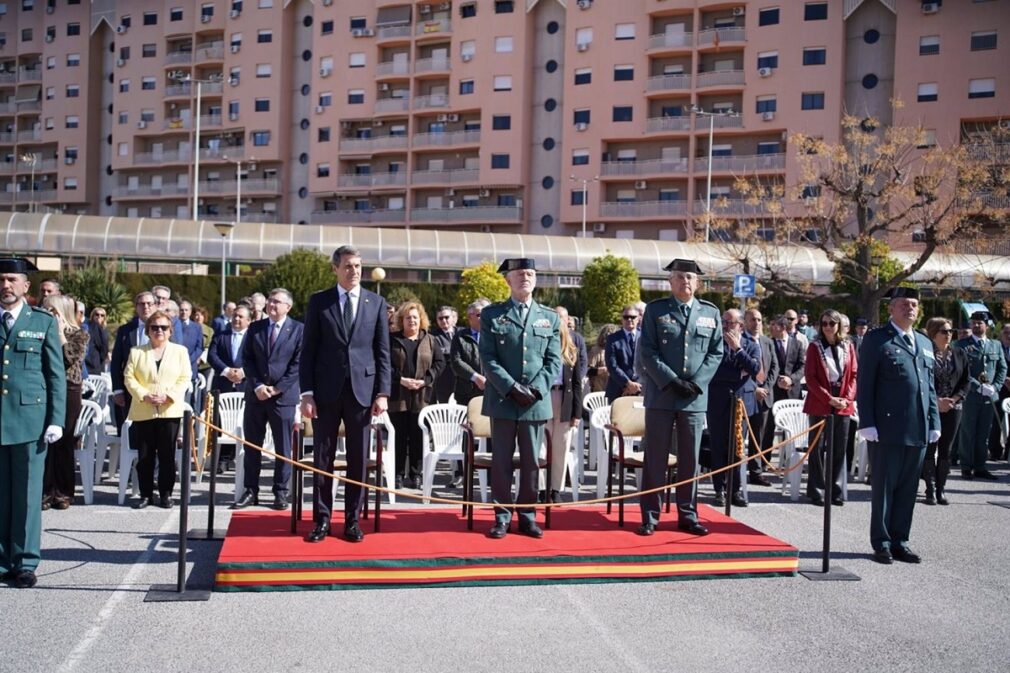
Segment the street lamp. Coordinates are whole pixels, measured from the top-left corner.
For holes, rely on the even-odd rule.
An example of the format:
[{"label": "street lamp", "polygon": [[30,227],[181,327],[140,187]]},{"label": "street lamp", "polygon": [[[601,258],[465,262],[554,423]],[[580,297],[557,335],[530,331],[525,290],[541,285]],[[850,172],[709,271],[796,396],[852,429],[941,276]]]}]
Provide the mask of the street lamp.
[{"label": "street lamp", "polygon": [[574,175],[570,175],[570,181],[577,183],[581,183],[582,187],[582,238],[586,238],[587,234],[586,228],[587,224],[587,212],[588,190],[588,183],[599,181],[599,176],[595,176],[591,179],[585,178],[577,178]]},{"label": "street lamp", "polygon": [[221,277],[221,306],[223,307],[226,302],[226,273],[227,259],[226,255],[227,249],[227,238],[235,226],[235,223],[229,222],[216,222],[213,226],[217,232],[221,235],[222,239]]},{"label": "street lamp", "polygon": [[379,294],[381,297],[381,283],[386,277],[386,272],[384,268],[380,267],[374,267],[371,272],[371,277],[372,281],[376,283],[376,294]]},{"label": "street lamp", "polygon": [[196,98],[194,116],[194,165],[192,211],[194,221],[198,219],[199,177],[200,155],[201,112],[202,98],[202,84],[207,83],[216,83],[221,81],[221,76],[205,79],[194,78],[191,74],[187,73],[173,78],[179,82],[190,82],[196,84]]},{"label": "street lamp", "polygon": [[[235,159],[230,159],[226,154],[221,157],[227,161],[234,163],[236,166],[236,212],[235,223],[238,224],[241,222],[241,169],[243,161],[241,158]],[[255,170],[255,157],[250,157],[248,161],[248,170]]]},{"label": "street lamp", "polygon": [[34,200],[35,186],[34,180],[35,170],[38,160],[38,154],[33,152],[22,154],[19,159],[24,163],[29,164],[31,168],[30,189],[30,198],[29,207],[27,212],[31,213],[35,212],[35,204]]},{"label": "street lamp", "polygon": [[737,117],[740,115],[731,109],[721,112],[705,111],[697,105],[693,105],[690,110],[695,116],[708,116],[710,121],[708,148],[707,183],[706,208],[705,233],[705,242],[710,241],[711,213],[711,200],[714,128],[714,121],[716,117]]}]

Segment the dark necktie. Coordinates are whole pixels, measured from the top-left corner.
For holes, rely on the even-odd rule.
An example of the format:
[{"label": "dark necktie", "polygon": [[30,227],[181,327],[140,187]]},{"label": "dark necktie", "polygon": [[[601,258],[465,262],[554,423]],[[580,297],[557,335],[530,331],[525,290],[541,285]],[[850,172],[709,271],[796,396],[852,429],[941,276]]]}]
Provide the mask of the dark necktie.
[{"label": "dark necktie", "polygon": [[686,304],[681,304],[680,308],[683,316],[686,320],[689,316],[689,306]]},{"label": "dark necktie", "polygon": [[9,336],[14,322],[13,314],[5,310],[2,317],[7,336]]},{"label": "dark necktie", "polygon": [[523,303],[518,303],[518,310],[521,323],[525,325],[527,316],[526,312],[527,306]]},{"label": "dark necktie", "polygon": [[277,336],[279,329],[279,323],[273,322],[271,325],[268,342],[268,357],[272,356],[272,352],[274,348],[276,342]]},{"label": "dark necktie", "polygon": [[476,330],[472,330],[472,335],[475,342],[479,344],[479,338],[480,332]]},{"label": "dark necktie", "polygon": [[786,359],[785,348],[781,340],[776,339],[775,342],[776,348],[776,352],[780,369],[784,369]]},{"label": "dark necktie", "polygon": [[344,294],[345,299],[343,311],[343,320],[346,334],[350,335],[353,323],[353,309],[351,296],[348,292]]},{"label": "dark necktie", "polygon": [[912,338],[909,334],[904,334],[903,337],[905,343],[913,353],[916,351],[915,346]]},{"label": "dark necktie", "polygon": [[629,349],[633,359],[635,350],[635,332],[628,332],[628,339]]}]

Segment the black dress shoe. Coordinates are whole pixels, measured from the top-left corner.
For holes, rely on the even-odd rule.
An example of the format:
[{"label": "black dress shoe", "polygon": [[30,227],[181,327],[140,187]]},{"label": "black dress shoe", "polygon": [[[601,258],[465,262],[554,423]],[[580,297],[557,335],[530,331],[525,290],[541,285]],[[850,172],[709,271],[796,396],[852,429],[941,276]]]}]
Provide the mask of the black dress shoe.
[{"label": "black dress shoe", "polygon": [[273,509],[279,511],[287,510],[289,506],[287,495],[284,493],[280,492],[275,495],[275,500],[273,505]]},{"label": "black dress shoe", "polygon": [[327,535],[330,531],[329,519],[323,519],[322,521],[318,522],[312,531],[307,535],[305,539],[307,542],[314,543],[321,542]]},{"label": "black dress shoe", "polygon": [[832,498],[832,505],[840,507],[844,506],[845,502],[843,498],[841,496],[837,496]]},{"label": "black dress shoe", "polygon": [[453,477],[449,484],[449,488],[458,488],[462,486],[463,482],[463,475],[458,474],[453,476]]},{"label": "black dress shoe", "polygon": [[972,470],[966,469],[961,469],[961,475],[963,479],[969,480],[973,480],[974,478]]},{"label": "black dress shoe", "polygon": [[713,505],[717,507],[724,507],[726,503],[725,492],[719,491],[715,493],[713,501]]},{"label": "black dress shoe", "polygon": [[420,488],[420,480],[413,477],[406,477],[403,481],[403,487],[409,489],[416,489]]},{"label": "black dress shoe", "polygon": [[932,506],[937,504],[937,501],[933,493],[927,493],[924,497],[924,504]]},{"label": "black dress shoe", "polygon": [[644,523],[636,529],[636,534],[643,536],[651,536],[655,533],[656,527],[654,524]]},{"label": "black dress shoe", "polygon": [[174,505],[173,501],[170,495],[162,495],[159,500],[158,506],[163,509],[171,509]]},{"label": "black dress shoe", "polygon": [[816,494],[810,496],[811,503],[815,506],[822,507],[824,506],[824,499],[822,495]]},{"label": "black dress shoe", "polygon": [[20,589],[31,588],[35,586],[37,582],[36,574],[31,570],[20,570],[15,572],[13,580],[13,586]]},{"label": "black dress shoe", "polygon": [[906,563],[917,564],[921,562],[921,557],[912,551],[908,547],[902,546],[897,546],[892,551],[893,558]]},{"label": "black dress shoe", "polygon": [[748,477],[748,484],[755,485],[767,487],[771,487],[773,483],[761,474],[749,474]]},{"label": "black dress shoe", "polygon": [[977,478],[987,480],[998,480],[998,477],[996,475],[985,469],[975,469],[974,472],[974,477]]},{"label": "black dress shoe", "polygon": [[890,550],[885,548],[886,549],[875,550],[872,557],[875,562],[886,565],[889,565],[893,563],[893,558]]},{"label": "black dress shoe", "polygon": [[704,536],[709,534],[709,530],[698,522],[695,521],[678,522],[678,530],[683,531],[698,536]]},{"label": "black dress shoe", "polygon": [[519,526],[519,533],[527,536],[538,539],[543,537],[543,530],[534,522],[528,524]]},{"label": "black dress shoe", "polygon": [[351,542],[361,542],[364,538],[364,534],[357,521],[353,521],[345,525],[343,535],[345,539]]},{"label": "black dress shoe", "polygon": [[743,508],[748,506],[748,502],[741,492],[736,492],[732,495],[731,499],[733,506]]},{"label": "black dress shoe", "polygon": [[146,508],[154,503],[153,498],[149,497],[141,497],[137,502],[132,505],[132,508],[137,510]]},{"label": "black dress shoe", "polygon": [[404,486],[404,482],[403,477],[398,475],[395,479],[395,489],[398,490],[402,490]]},{"label": "black dress shoe", "polygon": [[552,504],[561,502],[561,496],[559,491],[551,488],[550,493],[550,501]]},{"label": "black dress shoe", "polygon": [[240,509],[245,508],[251,505],[259,505],[258,494],[251,489],[245,489],[242,495],[231,507],[231,509]]},{"label": "black dress shoe", "polygon": [[507,523],[498,522],[487,532],[487,537],[494,539],[501,539],[505,537],[508,532],[509,526]]},{"label": "black dress shoe", "polygon": [[949,505],[949,501],[943,493],[938,492],[936,495],[936,500],[939,505],[945,506]]},{"label": "black dress shoe", "polygon": [[16,572],[12,570],[11,571],[7,571],[0,575],[0,581],[7,582],[15,580]]}]

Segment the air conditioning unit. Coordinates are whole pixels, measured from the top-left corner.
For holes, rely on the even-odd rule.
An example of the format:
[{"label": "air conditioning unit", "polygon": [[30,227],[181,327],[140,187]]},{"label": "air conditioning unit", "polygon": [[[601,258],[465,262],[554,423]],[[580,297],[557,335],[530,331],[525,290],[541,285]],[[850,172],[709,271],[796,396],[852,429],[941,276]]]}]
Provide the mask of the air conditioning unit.
[{"label": "air conditioning unit", "polygon": [[327,67],[324,67],[320,69],[320,76],[324,78],[328,77],[332,74],[332,69]]},{"label": "air conditioning unit", "polygon": [[119,34],[125,34],[129,28],[125,25],[119,24],[116,28],[116,33]]},{"label": "air conditioning unit", "polygon": [[458,122],[460,118],[458,114],[448,114],[447,117],[447,121],[452,122]]},{"label": "air conditioning unit", "polygon": [[590,8],[592,4],[592,0],[578,0],[577,5],[581,10],[586,10]]},{"label": "air conditioning unit", "polygon": [[378,86],[378,90],[381,91],[388,91],[390,90],[390,86],[389,84],[384,82],[385,83],[380,83]]},{"label": "air conditioning unit", "polygon": [[647,189],[647,185],[648,187],[647,181],[641,180],[637,181],[635,181],[634,186],[636,190],[642,190]]},{"label": "air conditioning unit", "polygon": [[315,113],[318,114],[322,114],[325,110],[324,106],[318,105],[315,108]]},{"label": "air conditioning unit", "polygon": [[147,121],[145,120],[139,120],[137,124],[137,128],[140,129],[146,129],[147,127]]},{"label": "air conditioning unit", "polygon": [[419,14],[430,14],[432,10],[431,4],[423,4],[419,6]]},{"label": "air conditioning unit", "polygon": [[598,222],[593,224],[593,233],[602,233],[606,231],[606,224],[602,222]]},{"label": "air conditioning unit", "polygon": [[923,3],[921,6],[921,10],[923,14],[933,14],[938,12],[940,7],[939,3]]},{"label": "air conditioning unit", "polygon": [[463,62],[468,62],[472,61],[473,57],[473,53],[464,53],[460,55]]},{"label": "air conditioning unit", "polygon": [[481,198],[488,198],[492,195],[489,189],[480,189],[477,195]]},{"label": "air conditioning unit", "polygon": [[589,47],[589,43],[587,42],[580,42],[578,43],[577,44],[577,51],[582,52],[583,52],[587,51]]},{"label": "air conditioning unit", "polygon": [[454,196],[455,194],[455,189],[453,188],[447,188],[445,191],[445,195],[448,196]]},{"label": "air conditioning unit", "polygon": [[201,22],[204,23],[208,23],[212,20],[213,16],[205,14],[201,16]]},{"label": "air conditioning unit", "polygon": [[241,48],[241,43],[232,43],[230,46],[230,52],[234,54],[239,52]]},{"label": "air conditioning unit", "polygon": [[187,73],[181,70],[170,71],[169,77],[176,79],[180,79],[185,77]]},{"label": "air conditioning unit", "polygon": [[575,126],[576,130],[582,132],[587,130],[588,128],[588,123],[582,122],[580,122],[575,124]]},{"label": "air conditioning unit", "polygon": [[230,114],[229,112],[229,120],[232,121],[237,121],[239,117],[239,113],[235,112],[231,112]]},{"label": "air conditioning unit", "polygon": [[740,16],[744,16],[745,14],[745,7],[743,6],[738,6],[733,8],[733,15],[738,17]]},{"label": "air conditioning unit", "polygon": [[47,43],[51,43],[54,41],[55,37],[53,34],[46,34],[44,40]]},{"label": "air conditioning unit", "polygon": [[775,111],[766,111],[762,113],[762,119],[765,121],[770,121],[774,120],[775,116]]},{"label": "air conditioning unit", "polygon": [[241,13],[241,11],[237,9],[232,9],[229,14],[230,18],[235,19],[239,17]]},{"label": "air conditioning unit", "polygon": [[769,67],[762,67],[758,69],[758,73],[760,77],[765,78],[769,77],[773,74],[773,69]]},{"label": "air conditioning unit", "polygon": [[365,29],[358,28],[356,29],[352,29],[351,31],[352,37],[363,37]]},{"label": "air conditioning unit", "polygon": [[444,122],[448,121],[448,115],[446,114],[438,114],[436,118],[438,122]]},{"label": "air conditioning unit", "polygon": [[71,156],[67,156],[66,158],[65,156],[64,163],[67,165],[73,165],[76,161],[76,157]]},{"label": "air conditioning unit", "polygon": [[362,35],[366,37],[370,37],[375,35],[375,33],[374,29],[370,28],[363,28],[365,29],[361,29],[362,33]]},{"label": "air conditioning unit", "polygon": [[125,66],[126,62],[124,59],[117,59],[116,63],[117,67],[121,67]]}]

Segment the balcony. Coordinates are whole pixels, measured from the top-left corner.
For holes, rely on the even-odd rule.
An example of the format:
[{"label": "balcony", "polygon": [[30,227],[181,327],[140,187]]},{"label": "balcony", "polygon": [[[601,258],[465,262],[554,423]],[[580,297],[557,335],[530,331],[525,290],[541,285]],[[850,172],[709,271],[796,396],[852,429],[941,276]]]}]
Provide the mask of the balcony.
[{"label": "balcony", "polygon": [[416,61],[415,66],[415,73],[421,73],[437,71],[446,71],[450,70],[450,61],[446,58],[428,58],[426,59],[421,59]]},{"label": "balcony", "polygon": [[361,188],[395,186],[402,186],[406,184],[406,172],[385,172],[383,173],[357,174],[349,173],[338,175],[338,188]]},{"label": "balcony", "polygon": [[18,143],[33,142],[40,142],[42,139],[42,132],[39,130],[25,130],[17,132],[16,138]]},{"label": "balcony", "polygon": [[691,87],[691,80],[692,78],[690,74],[673,74],[650,77],[647,82],[647,91],[689,90]]},{"label": "balcony", "polygon": [[54,189],[48,189],[42,190],[36,189],[37,190],[24,190],[25,200],[30,201],[40,202],[50,202],[58,200],[58,192]]},{"label": "balcony", "polygon": [[175,84],[166,86],[164,90],[164,94],[166,98],[177,97],[189,97],[191,94],[191,86],[188,82],[181,84]]},{"label": "balcony", "polygon": [[672,116],[668,117],[648,118],[646,126],[646,132],[650,133],[676,131],[686,131],[692,128],[691,117],[687,116]]},{"label": "balcony", "polygon": [[407,96],[400,98],[386,98],[376,100],[373,109],[374,113],[379,114],[397,112],[405,112],[409,110],[410,104],[410,100]]},{"label": "balcony", "polygon": [[16,103],[17,107],[17,113],[31,113],[40,112],[42,108],[42,104],[41,101],[36,100],[34,101],[21,101]]},{"label": "balcony", "polygon": [[[747,172],[758,171],[785,170],[786,158],[784,152],[775,154],[732,156],[713,156],[712,161],[712,171],[727,171],[739,174]],[[701,172],[708,170],[708,157],[695,158],[695,171]]]},{"label": "balcony", "polygon": [[443,185],[449,185],[471,183],[476,183],[479,179],[479,169],[455,169],[453,170],[415,170],[411,176],[411,181],[412,185],[426,185],[430,184]]},{"label": "balcony", "polygon": [[[262,192],[277,193],[280,189],[280,181],[277,179],[242,179],[241,188],[243,195],[256,192]],[[235,180],[213,180],[209,181],[200,181],[199,188],[200,195],[227,194],[235,194],[237,191]]]},{"label": "balcony", "polygon": [[415,30],[415,35],[422,36],[431,34],[446,33],[451,32],[451,21],[447,19],[441,19],[439,20],[431,20],[418,23]]},{"label": "balcony", "polygon": [[168,65],[184,64],[191,63],[193,58],[193,51],[171,51],[166,54],[165,60],[165,64]]},{"label": "balcony", "polygon": [[686,201],[645,201],[643,202],[604,202],[600,204],[600,216],[610,218],[680,217],[688,215],[688,205]]},{"label": "balcony", "polygon": [[521,223],[522,209],[518,206],[480,206],[476,207],[436,208],[415,208],[411,210],[411,223],[452,223],[459,224],[495,222]]},{"label": "balcony", "polygon": [[339,143],[339,152],[346,153],[366,154],[381,150],[392,149],[406,149],[408,145],[408,138],[404,135],[393,136],[393,135],[368,138],[353,138],[341,139]]},{"label": "balcony", "polygon": [[214,127],[220,127],[223,123],[223,119],[222,115],[201,115],[200,120],[201,128]]},{"label": "balcony", "polygon": [[244,146],[224,146],[222,147],[209,147],[200,149],[200,160],[232,160],[244,158]]},{"label": "balcony", "polygon": [[15,162],[11,161],[4,161],[0,163],[0,175],[11,175],[15,173]]},{"label": "balcony", "polygon": [[412,143],[413,147],[435,146],[440,147],[467,144],[479,144],[480,140],[481,132],[479,131],[465,131],[434,133],[423,133],[417,134],[412,137]]},{"label": "balcony", "polygon": [[128,186],[130,185],[122,185],[114,188],[112,194],[113,198],[146,198],[175,197],[173,196],[183,197],[187,196],[189,192],[189,184],[170,183],[157,186],[149,184]]},{"label": "balcony", "polygon": [[0,104],[0,115],[5,114],[14,114],[17,109],[17,103],[12,99],[8,101]]},{"label": "balcony", "polygon": [[746,29],[743,27],[730,27],[728,28],[718,28],[699,31],[697,44],[699,48],[710,46],[718,47],[730,42],[746,42]]},{"label": "balcony", "polygon": [[601,166],[601,176],[634,176],[675,173],[688,173],[688,162],[686,158],[678,159],[660,159],[640,161],[611,161],[603,162]]},{"label": "balcony", "polygon": [[[748,199],[730,198],[719,196],[713,194],[711,203],[714,216],[718,217],[722,215],[737,215],[741,216],[752,215],[761,215],[767,213],[764,204],[759,201]],[[698,216],[706,213],[705,194],[701,194],[699,200],[693,207],[693,213]]]},{"label": "balcony", "polygon": [[352,224],[401,223],[405,222],[405,209],[395,210],[342,210],[316,211],[312,213],[312,223]]},{"label": "balcony", "polygon": [[182,151],[178,150],[169,150],[158,152],[141,152],[133,155],[133,163],[142,165],[145,164],[158,164],[188,162],[192,161],[192,155],[191,151],[187,149]]},{"label": "balcony", "polygon": [[17,79],[17,74],[13,72],[0,72],[0,84],[12,84],[16,83]]},{"label": "balcony", "polygon": [[223,82],[217,81],[208,82],[202,83],[200,87],[201,96],[216,95],[222,95],[224,88]]},{"label": "balcony", "polygon": [[419,96],[414,99],[413,109],[418,109],[443,108],[449,106],[448,94],[443,94],[439,93],[425,96]]},{"label": "balcony", "polygon": [[715,129],[736,128],[743,128],[743,118],[741,115],[731,116],[725,116],[715,115],[707,118],[703,116],[696,117],[694,126],[696,131],[709,131],[710,125]]},{"label": "balcony", "polygon": [[278,216],[276,212],[253,212],[251,213],[244,213],[240,216],[241,222],[262,223],[278,223]]},{"label": "balcony", "polygon": [[18,83],[41,82],[42,80],[42,70],[39,68],[18,68]]},{"label": "balcony", "polygon": [[742,86],[745,82],[745,75],[743,70],[725,70],[723,71],[718,71],[699,73],[696,80],[696,86],[700,88],[722,86]]},{"label": "balcony", "polygon": [[1000,164],[1010,163],[1010,143],[997,143],[993,144],[975,143],[965,145],[968,160],[994,162]]},{"label": "balcony", "polygon": [[11,132],[4,132],[0,134],[0,144],[15,144],[15,134]]},{"label": "balcony", "polygon": [[378,40],[382,40],[402,38],[409,38],[412,34],[412,27],[408,24],[403,25],[383,26],[377,28],[377,36]]},{"label": "balcony", "polygon": [[171,119],[167,119],[163,121],[163,129],[168,130],[183,130],[192,128],[192,124],[190,119],[176,118]]},{"label": "balcony", "polygon": [[30,162],[19,161],[17,164],[17,172],[30,174],[33,170],[37,174],[55,171],[57,168],[57,161],[53,158],[48,159],[42,159],[35,162],[34,170]]},{"label": "balcony", "polygon": [[405,76],[410,74],[410,63],[407,61],[388,61],[377,64],[376,75],[380,77],[387,76],[394,76],[401,75]]},{"label": "balcony", "polygon": [[671,33],[669,34],[663,33],[650,36],[648,48],[651,49],[676,48],[691,48],[693,44],[693,33],[689,32]]},{"label": "balcony", "polygon": [[195,62],[199,62],[220,60],[224,60],[225,48],[223,42],[219,42],[197,48],[194,53],[194,58]]}]

